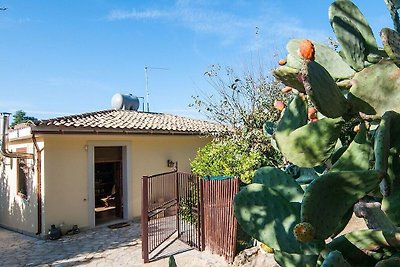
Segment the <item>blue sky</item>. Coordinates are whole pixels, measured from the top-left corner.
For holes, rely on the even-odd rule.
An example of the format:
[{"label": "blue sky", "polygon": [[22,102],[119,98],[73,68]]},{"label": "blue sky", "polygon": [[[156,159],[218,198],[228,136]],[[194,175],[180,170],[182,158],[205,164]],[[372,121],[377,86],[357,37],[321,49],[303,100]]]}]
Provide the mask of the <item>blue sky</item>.
[{"label": "blue sky", "polygon": [[[273,52],[283,55],[286,41],[291,38],[308,38],[323,42],[333,35],[327,17],[327,12],[330,1],[261,0],[257,1],[233,0],[124,1],[120,0],[60,0],[56,1],[0,0],[0,7],[7,7],[7,11],[0,11],[0,112],[14,112],[21,109],[38,118],[46,118],[109,109],[111,98],[115,93],[130,93],[140,96],[145,94],[144,66],[149,66],[148,81],[150,96],[150,110],[194,117],[200,116],[187,106],[192,102],[191,96],[211,89],[202,74],[213,64],[232,67],[239,73],[255,62],[261,62],[267,68],[274,66]],[[389,14],[383,1],[355,1],[370,23],[378,40],[381,27],[392,27]],[[151,67],[168,69],[152,69]]]}]

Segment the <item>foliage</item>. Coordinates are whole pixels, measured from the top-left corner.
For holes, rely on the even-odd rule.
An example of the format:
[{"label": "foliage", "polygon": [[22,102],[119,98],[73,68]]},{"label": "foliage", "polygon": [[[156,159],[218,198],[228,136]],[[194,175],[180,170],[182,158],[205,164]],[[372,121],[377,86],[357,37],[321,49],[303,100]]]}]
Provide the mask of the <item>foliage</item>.
[{"label": "foliage", "polygon": [[25,111],[21,110],[17,110],[13,115],[13,120],[10,126],[13,127],[18,124],[21,123],[29,121],[34,121],[38,119],[36,118],[31,116],[27,116]]},{"label": "foliage", "polygon": [[[285,66],[278,67],[273,73],[285,84],[295,88],[293,98],[284,110],[276,127],[271,127],[271,121],[266,122],[267,136],[274,140],[287,161],[299,167],[295,177],[289,178],[293,171],[285,173],[279,169],[270,167],[257,170],[253,183],[243,188],[234,198],[236,219],[245,231],[274,250],[276,261],[283,266],[397,266],[400,261],[400,201],[400,110],[400,93],[398,89],[400,85],[400,35],[397,31],[386,28],[380,32],[384,49],[379,48],[367,21],[358,8],[349,0],[337,0],[329,6],[329,20],[340,45],[339,53],[313,41],[300,39],[290,40],[287,47],[288,54]],[[369,229],[354,231],[337,237],[348,223],[354,211],[357,216],[364,218]],[[398,1],[384,0],[389,8],[396,30],[400,29],[399,17],[397,13]],[[310,108],[318,110],[318,114],[310,113]],[[357,134],[350,134],[355,124]]]},{"label": "foliage", "polygon": [[239,143],[226,139],[219,139],[211,142],[199,150],[195,158],[191,163],[192,171],[201,176],[234,176],[239,177],[241,181],[247,183],[251,182],[255,170],[266,163],[266,159],[260,152],[254,151],[248,151],[243,143]]},{"label": "foliage", "polygon": [[260,152],[269,160],[269,164],[277,166],[281,163],[281,156],[271,145],[270,140],[263,135],[263,125],[266,120],[275,121],[279,120],[279,113],[274,107],[274,101],[278,99],[286,101],[287,96],[277,89],[282,88],[282,84],[260,67],[258,71],[248,70],[239,75],[230,67],[223,69],[218,65],[212,65],[209,70],[205,72],[205,76],[212,89],[212,93],[204,93],[193,97],[194,103],[190,105],[206,115],[209,119],[228,126],[232,129],[225,138],[229,138],[245,151]]},{"label": "foliage", "polygon": [[184,197],[180,199],[179,206],[179,214],[182,219],[191,224],[196,225],[197,225],[198,221],[198,220],[197,216],[193,213],[193,208],[198,206],[199,196],[199,192],[197,189],[194,181],[189,181],[189,191],[187,192],[186,193]]},{"label": "foliage", "polygon": [[280,91],[275,89],[280,88],[280,83],[270,76],[262,69],[256,74],[252,71],[248,70],[241,75],[236,74],[232,68],[228,67],[222,70],[220,65],[213,65],[205,73],[206,78],[213,90],[212,94],[204,94],[200,96],[193,96],[194,102],[191,106],[201,111],[210,119],[219,122],[223,124],[227,124],[235,129],[248,128],[261,128],[265,120],[278,120],[279,114],[273,107],[274,100],[285,97]]}]

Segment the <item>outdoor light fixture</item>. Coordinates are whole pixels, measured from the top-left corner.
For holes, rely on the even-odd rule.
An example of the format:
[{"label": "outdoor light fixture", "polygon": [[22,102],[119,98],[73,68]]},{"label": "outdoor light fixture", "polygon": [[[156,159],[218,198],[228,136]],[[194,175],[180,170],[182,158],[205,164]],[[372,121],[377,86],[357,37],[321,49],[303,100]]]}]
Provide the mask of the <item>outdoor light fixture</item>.
[{"label": "outdoor light fixture", "polygon": [[175,165],[175,164],[172,160],[168,159],[167,162],[167,166],[170,167],[174,167]]}]

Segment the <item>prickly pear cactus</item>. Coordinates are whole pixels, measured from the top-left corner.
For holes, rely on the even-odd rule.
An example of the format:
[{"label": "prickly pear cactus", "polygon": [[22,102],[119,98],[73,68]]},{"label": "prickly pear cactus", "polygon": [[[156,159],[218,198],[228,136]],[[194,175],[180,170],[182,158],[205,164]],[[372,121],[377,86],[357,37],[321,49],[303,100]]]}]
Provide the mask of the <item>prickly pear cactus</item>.
[{"label": "prickly pear cactus", "polygon": [[[293,95],[293,99],[285,105],[279,123],[266,122],[264,132],[276,145],[291,168],[297,165],[298,172],[284,172],[285,168],[264,167],[255,172],[254,183],[241,190],[235,197],[235,215],[244,230],[263,243],[273,248],[276,261],[283,266],[399,266],[400,241],[400,120],[400,24],[397,10],[400,6],[399,1],[385,0],[396,29],[383,28],[381,32],[382,48],[379,47],[367,20],[357,6],[349,0],[336,0],[329,7],[329,21],[341,47],[341,51],[337,52],[322,44],[307,39],[292,39],[287,44],[288,57],[279,61],[279,67],[272,72],[286,87],[284,91]],[[338,235],[347,224],[353,214],[353,208],[355,214],[365,219],[369,229]],[[354,121],[358,123],[354,129],[357,133],[351,144],[343,147],[339,138],[345,126]]]}]

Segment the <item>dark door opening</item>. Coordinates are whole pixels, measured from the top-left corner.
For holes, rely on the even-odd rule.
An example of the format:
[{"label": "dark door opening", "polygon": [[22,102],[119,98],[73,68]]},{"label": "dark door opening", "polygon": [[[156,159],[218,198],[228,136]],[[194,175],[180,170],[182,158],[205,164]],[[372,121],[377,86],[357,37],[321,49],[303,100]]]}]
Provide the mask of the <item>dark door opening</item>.
[{"label": "dark door opening", "polygon": [[95,175],[94,179],[95,185],[94,184],[95,196],[95,224],[98,225],[114,221],[115,220],[123,218],[123,191],[122,184],[123,186],[122,177],[122,147],[95,147]]}]

